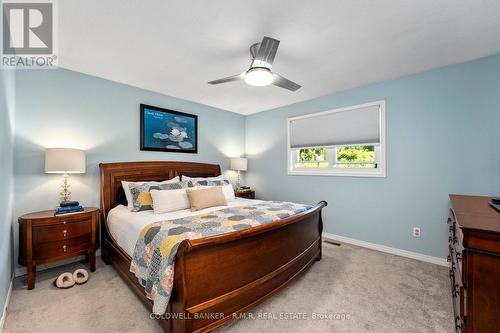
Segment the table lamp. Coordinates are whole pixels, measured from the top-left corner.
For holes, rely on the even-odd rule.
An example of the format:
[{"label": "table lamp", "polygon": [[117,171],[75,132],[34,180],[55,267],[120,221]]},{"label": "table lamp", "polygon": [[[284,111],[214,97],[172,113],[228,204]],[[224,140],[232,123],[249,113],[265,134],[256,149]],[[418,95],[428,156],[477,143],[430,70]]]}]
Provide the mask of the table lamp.
[{"label": "table lamp", "polygon": [[70,198],[71,193],[69,190],[69,178],[68,174],[78,174],[85,173],[86,169],[86,159],[84,150],[64,148],[48,148],[45,153],[45,173],[64,174],[62,189],[60,193],[62,202],[68,202]]},{"label": "table lamp", "polygon": [[246,171],[247,169],[247,158],[237,157],[233,158],[231,158],[230,163],[230,168],[231,170],[235,170],[238,172],[237,185],[237,189],[241,188],[240,187],[240,172],[242,171]]}]

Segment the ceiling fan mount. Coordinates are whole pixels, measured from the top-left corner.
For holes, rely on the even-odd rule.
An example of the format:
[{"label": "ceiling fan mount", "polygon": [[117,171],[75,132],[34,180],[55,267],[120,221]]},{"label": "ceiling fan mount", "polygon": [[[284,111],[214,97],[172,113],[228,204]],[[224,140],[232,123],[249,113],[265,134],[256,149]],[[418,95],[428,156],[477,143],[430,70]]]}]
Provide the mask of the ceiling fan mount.
[{"label": "ceiling fan mount", "polygon": [[271,84],[291,91],[295,91],[302,87],[299,84],[295,83],[272,71],[272,67],[280,41],[269,37],[264,37],[261,42],[255,43],[250,46],[250,52],[252,57],[252,61],[249,69],[243,73],[220,79],[208,82],[208,83],[212,85],[236,81],[244,80],[247,84],[255,86],[266,86]]}]

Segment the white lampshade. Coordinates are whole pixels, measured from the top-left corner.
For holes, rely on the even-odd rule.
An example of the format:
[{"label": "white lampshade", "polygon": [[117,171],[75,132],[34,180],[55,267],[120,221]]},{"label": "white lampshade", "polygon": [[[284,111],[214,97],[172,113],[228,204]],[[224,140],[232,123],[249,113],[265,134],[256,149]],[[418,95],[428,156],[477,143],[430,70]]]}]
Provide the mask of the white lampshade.
[{"label": "white lampshade", "polygon": [[45,157],[45,173],[85,173],[86,169],[86,162],[85,151],[77,149],[61,148],[50,148],[46,150]]},{"label": "white lampshade", "polygon": [[245,158],[238,157],[234,158],[231,158],[230,163],[230,169],[233,170],[242,171],[246,171],[247,169],[247,159]]}]

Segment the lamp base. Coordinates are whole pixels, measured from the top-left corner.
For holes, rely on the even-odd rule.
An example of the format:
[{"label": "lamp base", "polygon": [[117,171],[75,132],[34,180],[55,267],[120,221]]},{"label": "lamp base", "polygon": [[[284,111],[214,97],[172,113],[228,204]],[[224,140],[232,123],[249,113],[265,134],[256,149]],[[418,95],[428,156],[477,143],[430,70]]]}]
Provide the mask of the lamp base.
[{"label": "lamp base", "polygon": [[70,201],[70,197],[71,193],[69,190],[70,185],[69,184],[69,175],[66,173],[64,173],[63,180],[63,184],[61,185],[62,191],[60,192],[61,198],[61,202],[65,203]]},{"label": "lamp base", "polygon": [[236,189],[237,191],[241,189],[241,179],[240,170],[238,170],[237,173],[237,180]]}]

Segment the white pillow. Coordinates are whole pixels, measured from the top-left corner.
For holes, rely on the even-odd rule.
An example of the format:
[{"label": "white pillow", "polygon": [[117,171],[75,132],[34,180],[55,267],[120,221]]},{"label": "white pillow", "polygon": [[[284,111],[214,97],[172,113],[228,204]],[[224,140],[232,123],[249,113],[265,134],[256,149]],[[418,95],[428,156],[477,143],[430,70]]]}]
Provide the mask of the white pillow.
[{"label": "white pillow", "polygon": [[222,191],[224,195],[227,202],[234,201],[235,199],[235,195],[233,187],[231,184],[227,184],[223,186],[222,187]]},{"label": "white pillow", "polygon": [[220,181],[224,180],[223,176],[222,175],[215,177],[190,177],[182,175],[182,180],[185,181],[189,181],[189,180],[194,182],[199,181],[213,181],[220,180]]},{"label": "white pillow", "polygon": [[130,184],[135,185],[139,185],[147,183],[152,183],[150,184],[156,185],[174,183],[180,182],[180,178],[181,177],[178,176],[174,177],[174,178],[160,182],[135,182],[121,181],[122,186],[124,190],[127,201],[127,208],[132,211],[134,209],[133,202],[133,197],[129,186]]},{"label": "white pillow", "polygon": [[150,190],[153,202],[153,208],[154,214],[159,214],[181,210],[190,208],[190,202],[185,189],[178,189],[174,190]]},{"label": "white pillow", "polygon": [[[220,186],[218,186],[222,188],[222,191],[227,202],[230,202],[236,200],[235,195],[233,187],[231,184],[225,184],[227,185]],[[214,187],[212,186],[198,186],[196,187],[200,189]]]}]

